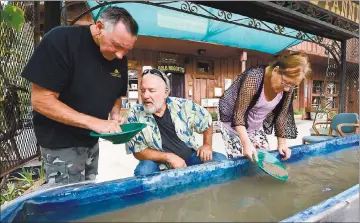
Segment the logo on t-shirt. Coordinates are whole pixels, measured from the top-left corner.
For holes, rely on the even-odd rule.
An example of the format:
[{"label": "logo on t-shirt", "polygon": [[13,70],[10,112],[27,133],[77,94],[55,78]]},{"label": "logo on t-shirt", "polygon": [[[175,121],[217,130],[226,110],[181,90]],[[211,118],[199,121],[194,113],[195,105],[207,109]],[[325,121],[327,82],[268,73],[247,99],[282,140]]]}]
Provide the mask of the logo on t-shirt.
[{"label": "logo on t-shirt", "polygon": [[114,72],[110,73],[113,77],[116,77],[120,78],[121,76],[121,75],[117,69],[115,69]]}]

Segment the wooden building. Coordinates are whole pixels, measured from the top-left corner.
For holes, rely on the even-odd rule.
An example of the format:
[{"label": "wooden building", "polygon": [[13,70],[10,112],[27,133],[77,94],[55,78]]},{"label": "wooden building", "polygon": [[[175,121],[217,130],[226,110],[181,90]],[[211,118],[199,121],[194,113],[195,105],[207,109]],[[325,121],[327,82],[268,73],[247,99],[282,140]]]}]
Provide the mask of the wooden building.
[{"label": "wooden building", "polygon": [[[134,49],[127,55],[129,62],[129,89],[127,97],[124,97],[122,105],[124,110],[128,109],[132,104],[140,102],[139,85],[143,69],[150,67],[161,69],[168,74],[172,84],[172,90],[171,95],[174,96],[193,99],[197,103],[202,105],[210,111],[215,111],[216,106],[219,98],[222,94],[241,73],[247,68],[258,65],[266,65],[273,59],[273,55],[256,51],[248,50],[232,47],[200,42],[166,38],[161,38],[146,36],[139,36]],[[327,106],[337,112],[339,112],[339,95],[340,83],[339,74],[331,77],[326,77],[327,70],[329,63],[334,61],[329,60],[324,48],[314,43],[307,42],[303,42],[286,50],[290,50],[294,51],[301,50],[305,51],[310,57],[313,72],[309,80],[305,80],[297,90],[293,105],[295,109],[303,109],[309,112],[315,110],[316,104],[322,103],[323,107],[327,104]],[[66,18],[68,22],[72,21],[75,17],[87,9],[87,7],[84,2],[72,3],[70,1],[71,6],[67,8]],[[358,94],[346,94],[353,97],[345,99],[350,102],[353,110],[358,112]],[[92,17],[89,15],[82,18],[77,24],[82,25],[93,23]],[[348,55],[348,62],[358,67],[358,55],[354,56]],[[347,85],[352,87],[347,89],[349,91],[358,91],[358,81],[355,89],[349,78]],[[320,98],[321,91],[325,91],[323,93]]]}]

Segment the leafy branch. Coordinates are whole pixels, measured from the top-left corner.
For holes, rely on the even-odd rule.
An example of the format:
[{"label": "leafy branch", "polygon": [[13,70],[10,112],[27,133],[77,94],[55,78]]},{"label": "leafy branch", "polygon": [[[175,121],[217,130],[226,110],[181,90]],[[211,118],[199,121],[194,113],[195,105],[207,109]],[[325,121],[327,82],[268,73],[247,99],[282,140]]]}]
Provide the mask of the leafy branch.
[{"label": "leafy branch", "polygon": [[18,31],[22,28],[21,27],[25,20],[24,11],[20,8],[16,6],[7,4],[3,7],[3,5],[0,5],[0,22],[4,22],[3,21],[9,26],[17,31]]}]

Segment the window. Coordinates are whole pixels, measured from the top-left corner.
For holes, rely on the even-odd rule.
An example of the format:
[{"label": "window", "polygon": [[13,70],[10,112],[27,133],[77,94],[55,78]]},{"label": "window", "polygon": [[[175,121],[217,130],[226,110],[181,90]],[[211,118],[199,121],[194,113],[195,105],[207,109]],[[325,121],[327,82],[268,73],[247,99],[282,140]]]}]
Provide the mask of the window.
[{"label": "window", "polygon": [[206,74],[204,75],[208,74],[213,75],[213,65],[212,61],[202,60],[198,60],[197,63],[197,73],[200,74]]},{"label": "window", "polygon": [[313,85],[312,92],[316,94],[320,94],[320,93],[322,89],[323,81],[314,80],[313,83]]},{"label": "window", "polygon": [[214,62],[211,60],[196,60],[195,63],[196,67],[195,78],[204,79],[215,79],[218,77],[214,77],[219,74],[215,74],[214,69]]},{"label": "window", "polygon": [[336,102],[334,97],[327,97],[326,99],[325,106],[326,108],[330,108],[331,109],[336,108]]},{"label": "window", "polygon": [[295,89],[294,92],[294,98],[292,99],[296,100],[298,97],[298,89]]},{"label": "window", "polygon": [[336,83],[334,82],[328,82],[326,92],[327,90],[327,94],[334,94],[338,93],[336,91]]},{"label": "window", "polygon": [[321,103],[320,97],[316,96],[317,97],[313,97],[312,102],[312,107],[318,107]]}]

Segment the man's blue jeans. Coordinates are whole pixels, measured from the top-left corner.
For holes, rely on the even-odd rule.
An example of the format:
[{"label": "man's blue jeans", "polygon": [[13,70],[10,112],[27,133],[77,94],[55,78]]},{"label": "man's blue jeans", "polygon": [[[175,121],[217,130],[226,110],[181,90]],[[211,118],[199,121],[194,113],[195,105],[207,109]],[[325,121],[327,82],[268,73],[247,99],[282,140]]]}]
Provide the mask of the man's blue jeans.
[{"label": "man's blue jeans", "polygon": [[[155,162],[151,160],[142,160],[140,162],[135,169],[134,174],[136,176],[145,175],[160,171],[159,167],[159,163]],[[185,161],[187,166],[189,166],[201,164],[204,163],[199,159],[201,158],[197,156],[195,151],[194,151],[191,156],[191,157],[186,160]],[[225,155],[222,154],[217,152],[213,152],[212,156],[213,156],[211,161],[207,161],[209,162],[214,161],[220,161],[225,160],[227,159]]]}]

